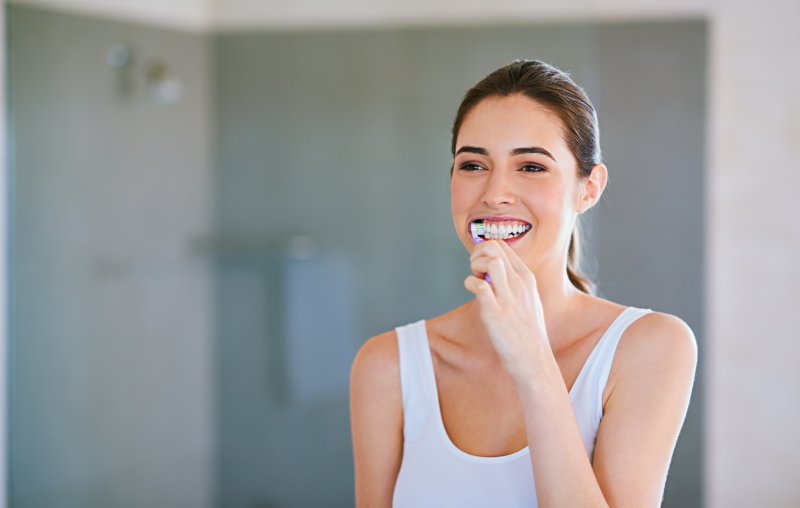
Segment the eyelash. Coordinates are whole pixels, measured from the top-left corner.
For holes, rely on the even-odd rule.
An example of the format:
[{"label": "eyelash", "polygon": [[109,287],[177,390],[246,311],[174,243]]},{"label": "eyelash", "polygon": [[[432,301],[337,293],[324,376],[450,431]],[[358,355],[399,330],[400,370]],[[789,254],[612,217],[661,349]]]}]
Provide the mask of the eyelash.
[{"label": "eyelash", "polygon": [[[522,168],[532,167],[538,169],[538,171],[522,171],[529,173],[537,173],[544,172],[547,170],[539,165],[533,164],[523,164]],[[460,166],[459,169],[467,171],[477,171],[473,169],[467,169],[471,166],[480,166],[479,164],[471,163],[465,163]]]}]

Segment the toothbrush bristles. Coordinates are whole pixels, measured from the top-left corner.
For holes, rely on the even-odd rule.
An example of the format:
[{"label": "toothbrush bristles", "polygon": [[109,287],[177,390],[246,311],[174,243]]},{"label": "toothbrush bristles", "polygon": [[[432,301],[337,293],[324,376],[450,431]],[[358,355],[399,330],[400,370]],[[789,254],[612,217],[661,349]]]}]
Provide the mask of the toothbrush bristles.
[{"label": "toothbrush bristles", "polygon": [[471,229],[473,234],[473,236],[483,236],[486,234],[485,227],[483,223],[475,223],[474,221],[471,225]]}]

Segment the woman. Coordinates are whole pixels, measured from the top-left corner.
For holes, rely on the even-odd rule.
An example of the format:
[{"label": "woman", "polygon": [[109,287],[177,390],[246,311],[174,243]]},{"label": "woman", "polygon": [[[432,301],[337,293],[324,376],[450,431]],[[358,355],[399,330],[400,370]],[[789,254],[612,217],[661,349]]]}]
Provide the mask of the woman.
[{"label": "woman", "polygon": [[[451,205],[456,232],[470,255],[471,274],[463,284],[476,297],[464,305],[435,318],[412,323],[371,338],[362,346],[352,365],[350,395],[357,507],[541,507],[659,506],[676,441],[688,407],[697,361],[696,341],[690,328],[676,316],[612,302],[594,295],[589,281],[578,273],[578,217],[597,203],[607,183],[607,168],[601,163],[597,117],[586,93],[563,72],[540,61],[516,61],[492,73],[467,92],[456,115],[452,132]],[[472,223],[488,229],[482,238],[473,236]]]}]

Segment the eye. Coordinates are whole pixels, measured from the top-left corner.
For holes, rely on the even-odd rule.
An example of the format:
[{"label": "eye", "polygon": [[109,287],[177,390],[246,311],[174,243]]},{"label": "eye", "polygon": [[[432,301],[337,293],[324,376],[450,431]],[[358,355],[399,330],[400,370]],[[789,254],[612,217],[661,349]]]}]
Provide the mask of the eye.
[{"label": "eye", "polygon": [[467,171],[476,171],[480,169],[484,169],[478,164],[469,162],[460,165],[459,168],[460,169]]},{"label": "eye", "polygon": [[533,173],[544,172],[546,171],[546,169],[538,165],[534,164],[524,164],[522,167],[523,172],[529,172]]}]

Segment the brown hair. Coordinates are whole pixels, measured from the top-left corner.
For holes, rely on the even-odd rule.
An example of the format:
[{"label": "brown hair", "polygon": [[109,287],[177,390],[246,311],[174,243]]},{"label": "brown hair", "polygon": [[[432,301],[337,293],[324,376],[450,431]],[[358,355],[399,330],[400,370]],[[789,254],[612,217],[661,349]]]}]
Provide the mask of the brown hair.
[{"label": "brown hair", "polygon": [[[584,90],[574,82],[568,74],[546,63],[536,60],[516,60],[510,64],[495,70],[467,91],[458,109],[452,129],[451,153],[455,156],[455,144],[458,133],[465,117],[483,99],[497,96],[504,97],[521,94],[545,106],[558,115],[564,125],[566,143],[577,161],[579,177],[584,178],[589,176],[593,167],[601,161],[598,121],[595,110]],[[576,220],[568,249],[567,272],[570,281],[581,291],[594,295],[596,288],[595,284],[581,273],[580,265],[581,255],[581,235],[580,220]],[[452,179],[453,169],[451,165],[450,174]]]}]

